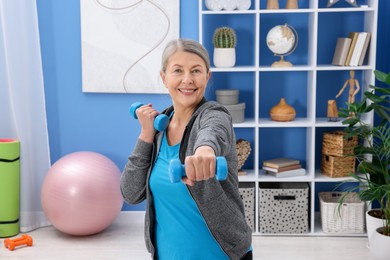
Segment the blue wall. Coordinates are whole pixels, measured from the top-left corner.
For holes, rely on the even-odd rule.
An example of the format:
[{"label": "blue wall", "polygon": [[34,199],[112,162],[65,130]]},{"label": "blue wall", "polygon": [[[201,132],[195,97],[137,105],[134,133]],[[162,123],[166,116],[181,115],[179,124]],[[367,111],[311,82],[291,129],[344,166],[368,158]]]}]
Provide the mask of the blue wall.
[{"label": "blue wall", "polygon": [[[130,105],[136,101],[152,103],[155,107],[161,110],[170,104],[169,95],[121,94],[104,94],[82,93],[81,84],[81,52],[80,13],[79,0],[66,0],[59,1],[37,0],[39,20],[39,24],[46,99],[46,105],[52,164],[68,153],[79,151],[93,151],[101,153],[109,157],[122,169],[126,162],[127,156],[131,151],[139,132],[139,124],[129,116],[128,110]],[[390,30],[389,20],[384,17],[390,10],[388,1],[380,1],[380,12],[378,34],[378,68],[385,71],[389,71],[389,37],[385,34]],[[180,37],[198,39],[198,0],[181,0],[180,15]],[[124,207],[129,210],[144,210],[144,204]]]}]

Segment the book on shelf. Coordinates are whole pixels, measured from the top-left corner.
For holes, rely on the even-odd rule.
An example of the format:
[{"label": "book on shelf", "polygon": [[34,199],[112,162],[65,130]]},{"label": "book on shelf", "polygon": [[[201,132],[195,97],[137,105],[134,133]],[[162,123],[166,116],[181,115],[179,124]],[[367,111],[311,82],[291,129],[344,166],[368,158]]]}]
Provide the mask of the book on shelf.
[{"label": "book on shelf", "polygon": [[299,176],[304,176],[306,173],[306,169],[302,168],[297,168],[299,169],[290,170],[282,172],[280,172],[266,171],[267,174],[271,176],[273,176],[277,178],[296,177]]},{"label": "book on shelf", "polygon": [[263,162],[263,166],[275,168],[279,168],[293,165],[301,163],[300,162],[300,161],[296,159],[283,157],[279,157],[281,158],[276,158],[268,160],[264,160]]},{"label": "book on shelf", "polygon": [[277,168],[265,166],[263,166],[263,170],[267,171],[278,172],[276,173],[280,172],[284,172],[285,171],[297,169],[301,168],[301,164],[297,163],[299,164],[295,164],[287,166]]},{"label": "book on shelf", "polygon": [[366,32],[359,32],[355,47],[353,51],[349,65],[350,66],[358,66],[358,64],[361,52],[362,52],[364,44],[367,34]]},{"label": "book on shelf", "polygon": [[366,55],[370,40],[371,36],[371,33],[367,32],[367,34],[365,38],[365,40],[362,51],[361,52],[358,63],[358,67],[359,66],[363,65],[364,60]]},{"label": "book on shelf", "polygon": [[348,36],[351,40],[351,42],[349,50],[347,55],[346,60],[344,65],[347,66],[349,66],[352,55],[354,49],[358,38],[359,32],[350,32]]},{"label": "book on shelf", "polygon": [[347,56],[351,43],[352,39],[347,37],[341,37],[337,39],[337,41],[335,51],[333,57],[332,63],[333,65],[344,66]]}]

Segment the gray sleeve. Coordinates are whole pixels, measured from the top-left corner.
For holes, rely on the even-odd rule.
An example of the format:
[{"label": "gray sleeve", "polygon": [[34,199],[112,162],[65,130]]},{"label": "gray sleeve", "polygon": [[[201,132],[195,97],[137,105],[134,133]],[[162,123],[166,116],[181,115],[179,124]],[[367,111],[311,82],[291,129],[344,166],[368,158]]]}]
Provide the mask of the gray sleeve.
[{"label": "gray sleeve", "polygon": [[199,130],[197,134],[196,142],[194,147],[194,151],[199,147],[204,145],[209,146],[213,148],[217,156],[226,156],[226,154],[230,152],[231,148],[232,142],[234,142],[234,134],[232,124],[232,119],[229,113],[221,109],[211,109],[204,112],[199,122]]},{"label": "gray sleeve", "polygon": [[128,157],[128,161],[122,173],[120,182],[122,195],[125,201],[130,204],[136,204],[141,202],[146,199],[146,195],[147,175],[150,169],[151,164],[151,160],[152,150],[153,145],[138,139],[132,154]]}]

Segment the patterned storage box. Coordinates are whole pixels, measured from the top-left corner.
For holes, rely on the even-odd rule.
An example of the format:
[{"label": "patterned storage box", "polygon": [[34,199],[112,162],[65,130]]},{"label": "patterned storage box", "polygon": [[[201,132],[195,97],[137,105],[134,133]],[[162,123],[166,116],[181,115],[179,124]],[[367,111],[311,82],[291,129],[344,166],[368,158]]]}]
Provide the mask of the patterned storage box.
[{"label": "patterned storage box", "polygon": [[323,134],[322,149],[322,154],[326,155],[339,156],[349,156],[353,155],[353,149],[357,144],[357,137],[355,137],[347,139],[344,138],[346,132],[342,131],[335,131],[333,132],[328,132]]},{"label": "patterned storage box", "polygon": [[259,218],[259,231],[262,233],[307,233],[309,230],[309,187],[308,183],[294,183],[261,183],[259,191],[259,209],[260,213]]},{"label": "patterned storage box", "polygon": [[254,233],[255,229],[255,190],[254,183],[239,183],[239,192],[244,204],[246,221],[251,228]]}]

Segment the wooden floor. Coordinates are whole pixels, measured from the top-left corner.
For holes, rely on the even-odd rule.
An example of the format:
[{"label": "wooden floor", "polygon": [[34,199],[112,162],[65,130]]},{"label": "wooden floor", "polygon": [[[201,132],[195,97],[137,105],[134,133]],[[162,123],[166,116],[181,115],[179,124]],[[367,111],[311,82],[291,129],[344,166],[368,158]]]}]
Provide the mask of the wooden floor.
[{"label": "wooden floor", "polygon": [[[108,259],[112,260],[121,259],[133,260],[144,259],[151,259],[145,248],[143,234],[143,223],[140,217],[134,218],[133,215],[122,213],[114,223],[102,233],[96,235],[85,237],[73,237],[62,233],[51,227],[44,227],[28,233],[33,238],[34,244],[32,247],[20,247],[11,252],[4,247],[4,239],[0,239],[0,259],[48,259],[52,260],[67,259]],[[254,259],[271,260],[291,260],[295,259],[300,260],[367,260],[371,259],[369,253],[367,246],[367,238],[361,237],[289,237],[253,236],[253,247]]]}]

